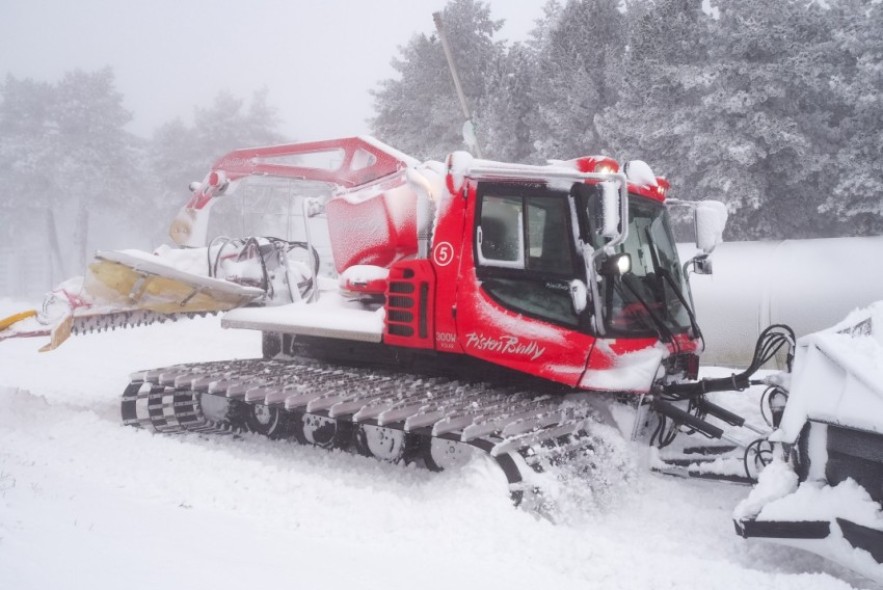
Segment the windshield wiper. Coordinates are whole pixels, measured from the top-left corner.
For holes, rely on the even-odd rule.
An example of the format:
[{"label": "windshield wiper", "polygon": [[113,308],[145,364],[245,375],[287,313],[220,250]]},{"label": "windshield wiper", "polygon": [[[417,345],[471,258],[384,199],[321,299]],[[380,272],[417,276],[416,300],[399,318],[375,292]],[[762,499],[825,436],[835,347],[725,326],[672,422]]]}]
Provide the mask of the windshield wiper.
[{"label": "windshield wiper", "polygon": [[662,342],[674,342],[674,334],[665,323],[652,309],[645,299],[640,296],[635,288],[626,281],[626,278],[633,279],[634,277],[628,273],[621,276],[621,283],[630,291],[633,296],[643,307],[649,316],[657,326],[657,334]]},{"label": "windshield wiper", "polygon": [[651,234],[650,227],[645,228],[645,236],[650,248],[651,260],[656,274],[662,276],[669,285],[679,301],[685,309],[688,315],[693,333],[695,337],[702,339],[704,349],[704,338],[696,320],[695,314],[691,306],[687,301],[683,292],[674,279],[667,267],[660,262],[656,243]]},{"label": "windshield wiper", "polygon": [[675,281],[668,269],[660,267],[657,271],[668,283],[681,303],[684,307],[688,315],[694,335],[702,340],[704,349],[704,338],[700,329],[693,310],[687,301],[682,291]]}]

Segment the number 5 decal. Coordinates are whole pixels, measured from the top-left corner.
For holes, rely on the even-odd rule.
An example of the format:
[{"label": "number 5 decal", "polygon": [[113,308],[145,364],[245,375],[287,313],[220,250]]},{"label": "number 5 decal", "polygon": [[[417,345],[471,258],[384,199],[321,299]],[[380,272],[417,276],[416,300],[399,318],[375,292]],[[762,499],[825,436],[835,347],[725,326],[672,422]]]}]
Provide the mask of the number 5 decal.
[{"label": "number 5 decal", "polygon": [[454,257],[454,250],[452,245],[448,242],[440,242],[434,247],[433,254],[433,260],[437,266],[446,266],[451,263]]}]

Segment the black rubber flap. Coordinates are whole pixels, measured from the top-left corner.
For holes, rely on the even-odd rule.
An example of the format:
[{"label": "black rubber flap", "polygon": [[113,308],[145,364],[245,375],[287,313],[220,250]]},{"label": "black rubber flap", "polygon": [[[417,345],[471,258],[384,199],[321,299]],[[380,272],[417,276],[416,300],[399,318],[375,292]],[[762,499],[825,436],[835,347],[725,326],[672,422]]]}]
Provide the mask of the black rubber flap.
[{"label": "black rubber flap", "polygon": [[737,533],[745,538],[815,539],[824,539],[830,534],[830,523],[826,521],[772,521],[744,520],[735,522]]},{"label": "black rubber flap", "polygon": [[844,519],[838,518],[837,522],[841,528],[843,535],[850,544],[854,547],[866,550],[872,555],[876,562],[883,563],[883,531],[863,526]]}]

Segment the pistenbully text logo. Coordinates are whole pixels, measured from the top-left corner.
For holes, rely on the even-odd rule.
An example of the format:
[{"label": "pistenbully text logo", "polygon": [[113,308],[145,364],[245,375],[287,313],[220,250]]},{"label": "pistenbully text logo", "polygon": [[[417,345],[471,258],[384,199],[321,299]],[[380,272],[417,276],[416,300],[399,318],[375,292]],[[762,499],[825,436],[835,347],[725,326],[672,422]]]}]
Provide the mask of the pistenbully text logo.
[{"label": "pistenbully text logo", "polygon": [[505,336],[499,337],[487,336],[481,333],[473,332],[466,335],[466,346],[475,350],[493,352],[504,354],[517,355],[529,357],[531,360],[535,360],[542,356],[546,349],[533,340],[522,340],[515,336]]}]

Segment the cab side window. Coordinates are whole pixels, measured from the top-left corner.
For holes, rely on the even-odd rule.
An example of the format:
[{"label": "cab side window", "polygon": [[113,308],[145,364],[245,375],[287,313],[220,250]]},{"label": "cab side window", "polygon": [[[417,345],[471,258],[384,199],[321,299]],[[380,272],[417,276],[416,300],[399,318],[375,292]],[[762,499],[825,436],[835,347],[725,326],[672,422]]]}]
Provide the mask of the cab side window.
[{"label": "cab side window", "polygon": [[477,232],[478,242],[479,262],[484,265],[508,268],[524,268],[523,204],[521,197],[485,196],[482,201],[480,224]]},{"label": "cab side window", "polygon": [[523,197],[485,195],[482,199],[480,222],[477,230],[478,258],[479,264],[495,267],[534,270],[540,272],[560,274],[570,274],[573,270],[573,259],[567,219],[567,200],[527,196]]},{"label": "cab side window", "polygon": [[570,281],[578,275],[575,265],[574,247],[567,194],[534,187],[516,187],[502,185],[487,187],[479,193],[480,211],[475,230],[477,270],[483,289],[503,306],[539,319],[572,326],[580,322],[573,308],[569,293]]},{"label": "cab side window", "polygon": [[573,273],[573,258],[569,236],[570,228],[567,222],[567,201],[560,199],[542,199],[527,197],[526,202],[528,214],[528,261],[527,268],[534,271],[569,275]]}]

